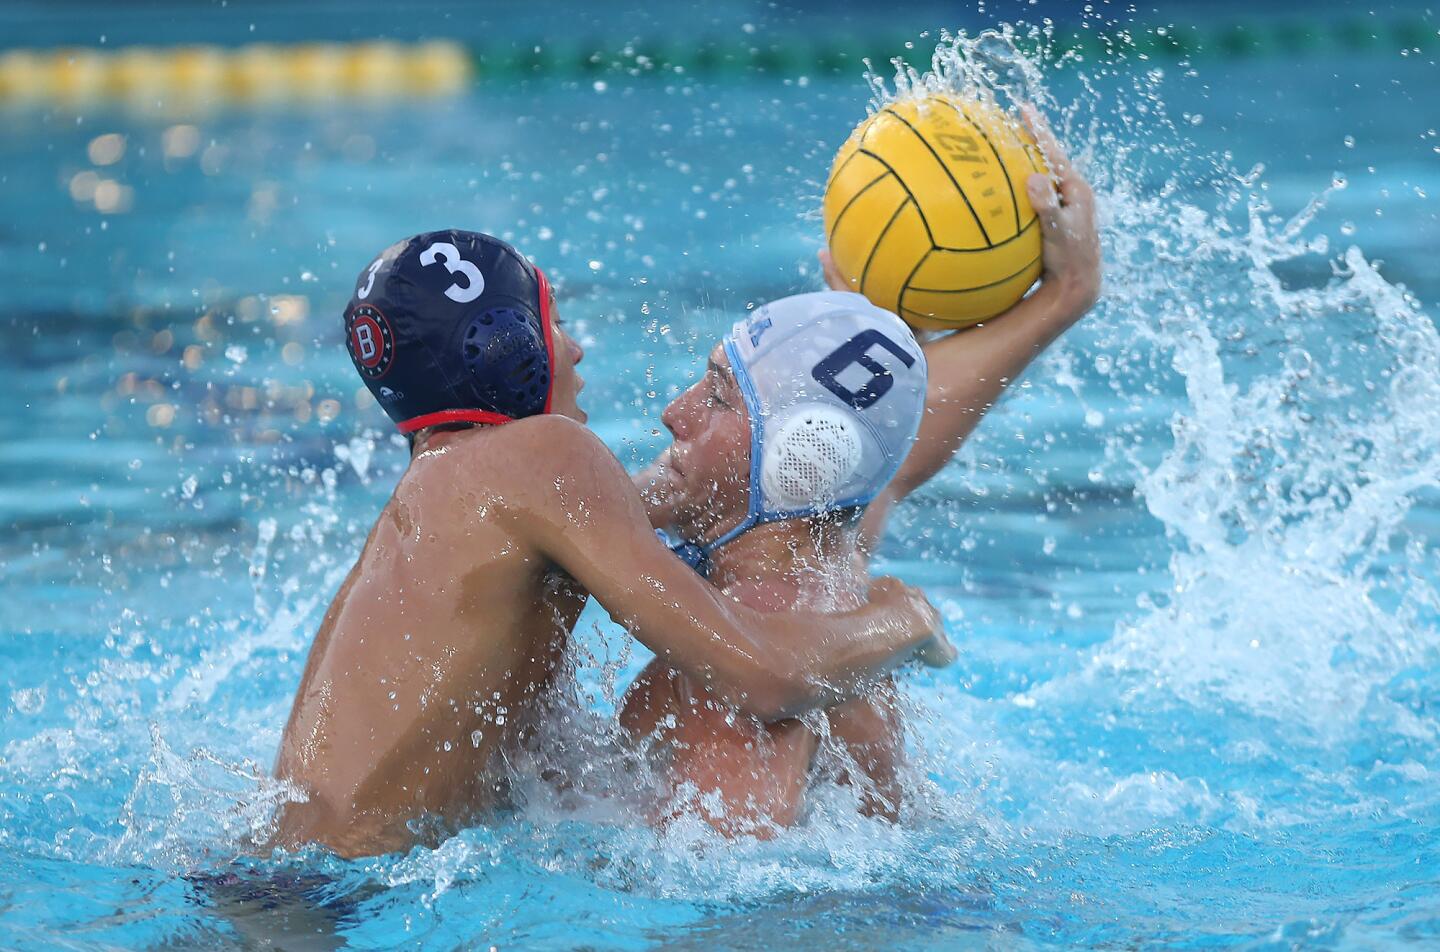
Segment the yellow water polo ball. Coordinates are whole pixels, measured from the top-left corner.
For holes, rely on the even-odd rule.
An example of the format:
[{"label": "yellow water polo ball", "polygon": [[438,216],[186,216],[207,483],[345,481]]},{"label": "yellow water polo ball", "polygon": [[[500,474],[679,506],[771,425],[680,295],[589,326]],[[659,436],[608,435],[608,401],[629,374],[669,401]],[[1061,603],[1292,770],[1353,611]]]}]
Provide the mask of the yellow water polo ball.
[{"label": "yellow water polo ball", "polygon": [[1041,228],[1024,188],[1030,174],[1048,171],[1033,138],[1001,108],[970,99],[935,94],[926,98],[891,103],[862,122],[839,151],[831,170],[824,197],[824,229],[835,265],[850,285],[877,305],[894,312],[916,329],[950,329],[968,326],[1003,312],[1020,300],[1041,274]]}]

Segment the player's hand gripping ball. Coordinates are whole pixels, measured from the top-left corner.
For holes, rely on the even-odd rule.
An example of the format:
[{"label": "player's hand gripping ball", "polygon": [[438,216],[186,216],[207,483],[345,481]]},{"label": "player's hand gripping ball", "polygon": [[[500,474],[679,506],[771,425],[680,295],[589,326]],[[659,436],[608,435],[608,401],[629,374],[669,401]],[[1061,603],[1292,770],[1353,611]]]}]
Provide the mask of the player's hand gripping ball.
[{"label": "player's hand gripping ball", "polygon": [[1025,190],[1028,176],[1049,171],[1032,135],[1001,109],[973,100],[939,95],[891,104],[861,123],[841,148],[831,170],[823,202],[826,237],[835,265],[851,287],[919,329],[951,329],[967,326],[1004,312],[1021,299],[1042,273],[1042,228]]}]

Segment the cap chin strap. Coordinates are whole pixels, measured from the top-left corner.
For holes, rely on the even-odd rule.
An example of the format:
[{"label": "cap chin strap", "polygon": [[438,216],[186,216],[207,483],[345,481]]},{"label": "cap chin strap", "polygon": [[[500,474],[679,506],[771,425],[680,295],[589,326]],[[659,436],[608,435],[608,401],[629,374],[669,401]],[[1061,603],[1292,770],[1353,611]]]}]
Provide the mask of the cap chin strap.
[{"label": "cap chin strap", "polygon": [[711,543],[693,543],[675,536],[663,529],[655,529],[657,537],[678,557],[703,577],[708,578],[711,568],[711,556],[719,547],[728,543],[761,523],[786,517],[779,516],[766,520],[753,513],[748,513],[745,519],[740,524]]},{"label": "cap chin strap", "polygon": [[553,334],[552,293],[548,279],[542,270],[537,266],[532,265],[536,274],[539,294],[539,314],[541,319],[543,338],[549,370],[549,380],[542,414],[550,414],[554,390],[556,375],[556,366]]},{"label": "cap chin strap", "polygon": [[678,557],[704,578],[708,578],[711,570],[711,555],[721,546],[726,544],[763,521],[748,515],[745,521],[713,542],[707,544],[690,542],[675,536],[663,529],[655,529],[657,537]]},{"label": "cap chin strap", "polygon": [[411,434],[427,427],[453,423],[470,423],[496,425],[512,422],[513,418],[503,414],[480,410],[444,410],[408,419],[396,425],[401,433]]}]

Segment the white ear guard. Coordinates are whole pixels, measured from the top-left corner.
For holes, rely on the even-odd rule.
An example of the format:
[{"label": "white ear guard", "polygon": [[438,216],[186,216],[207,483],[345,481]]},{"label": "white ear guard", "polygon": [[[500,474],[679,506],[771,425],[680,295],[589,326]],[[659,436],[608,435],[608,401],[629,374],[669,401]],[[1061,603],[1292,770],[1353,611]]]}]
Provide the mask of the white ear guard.
[{"label": "white ear guard", "polygon": [[766,441],[761,468],[761,482],[765,498],[778,508],[827,510],[838,500],[840,492],[861,462],[862,450],[860,433],[853,419],[836,408],[820,404],[797,406]]}]

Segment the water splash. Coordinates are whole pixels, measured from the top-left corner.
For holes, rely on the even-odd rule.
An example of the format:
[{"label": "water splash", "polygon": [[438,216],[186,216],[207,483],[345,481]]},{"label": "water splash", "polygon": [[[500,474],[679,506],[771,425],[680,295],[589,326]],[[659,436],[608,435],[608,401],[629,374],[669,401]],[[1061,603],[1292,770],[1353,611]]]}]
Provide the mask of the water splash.
[{"label": "water splash", "polygon": [[[1377,692],[1398,672],[1436,660],[1434,560],[1425,556],[1426,540],[1406,519],[1419,495],[1440,485],[1440,419],[1434,407],[1440,380],[1440,337],[1414,296],[1387,282],[1358,247],[1331,257],[1327,236],[1314,233],[1314,221],[1337,185],[1322,190],[1289,219],[1274,214],[1262,168],[1217,176],[1215,207],[1207,209],[1169,199],[1180,183],[1148,196],[1137,191],[1128,162],[1109,160],[1100,140],[1086,156],[1103,181],[1108,281],[1126,295],[1106,310],[1116,330],[1102,335],[1102,344],[1128,340],[1167,358],[1184,387],[1185,404],[1170,417],[1172,445],[1154,465],[1115,438],[1106,447],[1111,459],[1123,459],[1149,512],[1163,523],[1176,544],[1168,565],[1171,585],[1149,612],[1122,626],[1091,667],[1126,675],[1199,705],[1217,698],[1285,725],[1281,736],[1332,745],[1354,734]],[[1120,399],[1144,400],[1144,375],[1121,371],[1109,379]]]},{"label": "water splash", "polygon": [[1362,380],[1354,382],[1355,363],[1334,352],[1317,361],[1302,342],[1320,335],[1281,334],[1297,341],[1278,347],[1269,362],[1278,366],[1242,384],[1229,379],[1225,350],[1194,303],[1160,314],[1158,328],[1145,333],[1168,343],[1191,404],[1171,421],[1175,444],[1158,466],[1140,472],[1139,488],[1151,513],[1164,522],[1180,544],[1170,562],[1174,593],[1170,604],[1123,630],[1097,663],[1158,677],[1196,700],[1209,690],[1247,710],[1302,727],[1331,743],[1356,729],[1374,688],[1409,666],[1433,662],[1440,643],[1433,628],[1436,590],[1410,558],[1425,546],[1405,520],[1419,493],[1440,485],[1440,417],[1435,408],[1440,392],[1440,338],[1413,298],[1388,283],[1356,247],[1334,262],[1335,277],[1319,287],[1288,290],[1274,270],[1281,263],[1324,250],[1323,243],[1299,239],[1308,210],[1276,232],[1256,205],[1247,232],[1226,238],[1209,229],[1186,256],[1195,269],[1249,265],[1250,301],[1269,327],[1317,326],[1330,338],[1343,317],[1348,341],[1366,340]]},{"label": "water splash", "polygon": [[120,822],[124,832],[107,850],[108,859],[126,863],[138,862],[183,871],[202,865],[215,866],[255,849],[273,834],[275,812],[287,802],[304,802],[304,793],[292,785],[272,779],[267,769],[251,761],[231,761],[200,745],[182,756],[173,750],[157,725],[151,728],[151,753],[121,811]]},{"label": "water splash", "polygon": [[[1141,66],[1126,36],[1111,38],[1109,65],[1051,53],[1048,29],[1008,27],[975,35],[945,34],[924,73],[896,59],[890,82],[871,72],[872,108],[946,92],[1006,105],[1029,101],[1042,105],[1098,194],[1108,293],[1101,305],[1029,380],[1042,397],[1080,403],[1087,428],[1102,434],[1089,482],[1129,493],[1164,527],[1170,550],[1151,588],[1105,640],[1080,652],[1073,671],[1014,692],[1009,712],[961,697],[936,698],[920,732],[949,775],[976,777],[991,803],[1030,799],[1024,821],[1055,829],[1144,830],[1158,822],[1212,823],[1243,830],[1293,824],[1368,804],[1403,810],[1434,797],[1397,777],[1425,779],[1440,721],[1431,703],[1440,659],[1440,559],[1412,510],[1440,490],[1440,338],[1420,303],[1353,246],[1335,254],[1317,222],[1343,179],[1322,183],[1298,211],[1278,215],[1262,165],[1242,172],[1229,157],[1198,151],[1166,112],[1164,72]],[[1092,749],[1025,749],[1035,732],[1068,736],[1078,716],[1100,736],[1133,731],[1166,769],[1147,768],[1141,757],[1108,766]],[[1282,795],[1261,806],[1236,768],[1259,758],[1290,774],[1299,804]],[[1202,725],[1219,763],[1201,764],[1164,736],[1172,724]],[[981,487],[989,481],[970,447],[961,461]],[[1079,94],[1065,102],[1054,92],[1065,72]],[[1376,801],[1369,778],[1384,773],[1389,789]],[[1295,766],[1319,755],[1328,766],[1309,772]]]},{"label": "water splash", "polygon": [[[1043,27],[944,37],[926,73],[903,68],[877,101],[941,90],[1041,103],[1100,192],[1108,299],[990,420],[944,486],[989,506],[996,482],[1034,483],[1037,510],[1077,496],[1041,440],[1010,442],[1036,401],[1080,407],[1074,427],[1101,438],[1076,481],[1135,503],[1166,535],[1148,587],[1121,623],[1091,643],[1041,642],[1011,683],[912,680],[912,746],[922,795],[898,829],[856,817],[850,790],[819,784],[804,824],[769,843],[724,841],[694,823],[651,832],[602,790],[637,783],[624,752],[608,749],[604,711],[628,661],[598,681],[584,672],[554,757],[515,766],[527,812],[401,857],[325,868],[391,889],[388,908],[410,928],[414,893],[455,922],[527,923],[516,897],[589,890],[600,909],[657,897],[644,914],[685,922],[681,904],[749,906],[827,892],[846,908],[876,894],[889,906],[925,889],[984,908],[981,929],[1019,919],[1067,936],[1054,911],[1103,904],[1115,855],[1154,864],[1214,837],[1224,848],[1207,869],[1229,871],[1245,844],[1278,829],[1288,842],[1333,817],[1433,818],[1440,684],[1436,683],[1437,553],[1420,515],[1436,500],[1439,354],[1431,317],[1357,248],[1334,251],[1322,227],[1329,188],[1279,215],[1264,171],[1194,148],[1165,113],[1166,76],[1132,59],[1113,68],[1045,52]],[[0,842],[35,856],[178,867],[232,855],[280,796],[246,754],[272,750],[318,601],[364,536],[365,519],[340,517],[336,490],[368,497],[348,507],[359,514],[390,478],[370,436],[316,450],[320,463],[239,468],[238,490],[202,471],[177,482],[179,502],[224,506],[245,531],[183,569],[185,581],[254,592],[240,618],[202,616],[183,637],[112,609],[128,596],[121,582],[105,590],[105,654],[49,681],[46,700],[17,695],[14,714],[37,722],[3,750],[6,789],[46,789],[31,802],[5,802]],[[969,578],[986,551],[964,508],[947,504],[921,514],[962,541],[947,574]],[[291,483],[319,501],[254,533],[253,501],[278,507]],[[946,610],[953,627],[986,634],[986,593],[973,593]],[[1041,564],[1032,571],[1038,604],[1071,605]],[[556,767],[579,779],[560,791],[535,774]],[[609,628],[581,633],[582,647],[623,641]],[[923,555],[929,524],[899,544]],[[275,864],[326,865],[306,855]]]},{"label": "water splash", "polygon": [[943,31],[931,58],[929,69],[922,72],[899,57],[892,59],[893,77],[888,82],[867,59],[866,80],[872,91],[870,111],[879,111],[891,103],[924,99],[939,95],[951,95],[966,99],[976,99],[991,105],[1021,104],[1054,105],[1043,73],[1050,31],[1043,28],[1002,24],[998,29],[986,30],[972,36],[962,32]]},{"label": "water splash", "polygon": [[[1389,284],[1357,248],[1331,258],[1327,236],[1314,232],[1329,189],[1286,218],[1274,214],[1262,168],[1236,171],[1226,158],[1196,153],[1164,111],[1163,74],[1142,70],[1079,73],[1081,94],[1062,103],[1047,77],[1080,64],[1048,53],[1044,28],[1003,28],[976,36],[944,35],[924,73],[897,62],[892,91],[871,73],[872,105],[944,91],[1045,106],[1099,193],[1109,296],[1079,336],[1045,362],[1037,390],[1076,396],[1092,429],[1169,406],[1168,448],[1121,426],[1104,438],[1091,480],[1130,488],[1172,540],[1161,583],[1074,672],[1011,694],[1000,708],[929,685],[913,720],[919,765],[946,780],[921,800],[949,838],[975,849],[1021,843],[1025,835],[986,805],[1008,800],[1030,803],[1021,819],[1051,830],[1144,831],[1158,823],[1214,823],[1243,829],[1304,821],[1310,811],[1276,804],[1258,808],[1250,791],[1199,775],[1179,762],[1156,769],[1094,761],[1090,750],[1025,752],[1024,733],[1097,710],[1137,732],[1159,727],[1129,712],[1139,707],[1190,720],[1220,704],[1262,725],[1221,752],[1229,764],[1256,756],[1281,758],[1296,745],[1335,754],[1360,737],[1394,748],[1402,776],[1421,776],[1405,745],[1434,738],[1437,721],[1408,707],[1391,682],[1435,660],[1433,557],[1405,519],[1417,496],[1439,485],[1434,391],[1439,350],[1433,326],[1411,295]],[[545,757],[512,764],[530,824],[596,823],[612,864],[591,875],[618,888],[664,881],[667,895],[692,898],[726,886],[734,899],[798,890],[855,888],[872,875],[901,875],[887,858],[908,848],[856,817],[843,789],[820,785],[806,825],[768,844],[728,844],[700,825],[674,824],[661,834],[633,828],[613,790],[637,784],[637,765],[591,708],[613,706],[616,666],[589,662],[611,673],[575,690]],[[439,854],[412,855],[393,882],[427,881],[435,898],[494,852],[468,833]],[[303,605],[247,647],[293,648]],[[335,454],[364,479],[370,445],[350,443]],[[562,792],[541,776],[569,772]]]}]

